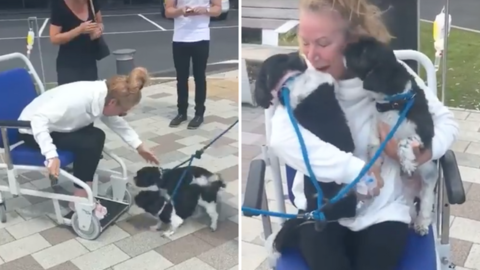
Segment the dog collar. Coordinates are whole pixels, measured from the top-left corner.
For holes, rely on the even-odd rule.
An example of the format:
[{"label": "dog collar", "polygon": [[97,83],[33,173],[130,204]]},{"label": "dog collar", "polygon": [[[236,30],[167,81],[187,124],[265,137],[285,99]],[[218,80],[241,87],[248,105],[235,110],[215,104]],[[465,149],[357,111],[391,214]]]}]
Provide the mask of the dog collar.
[{"label": "dog collar", "polygon": [[415,95],[412,90],[411,90],[404,93],[397,94],[390,96],[385,97],[385,101],[392,102],[398,101],[401,100],[409,100],[415,97]]},{"label": "dog collar", "polygon": [[301,74],[301,72],[297,71],[288,71],[280,80],[272,91],[273,96],[277,96],[282,90],[288,88],[287,85],[294,80],[297,76]]},{"label": "dog collar", "polygon": [[409,92],[394,95],[385,97],[385,103],[381,103],[377,102],[376,107],[377,111],[381,113],[394,110],[401,111],[406,105],[409,101],[415,97],[415,93],[412,92],[414,91],[407,91]]}]

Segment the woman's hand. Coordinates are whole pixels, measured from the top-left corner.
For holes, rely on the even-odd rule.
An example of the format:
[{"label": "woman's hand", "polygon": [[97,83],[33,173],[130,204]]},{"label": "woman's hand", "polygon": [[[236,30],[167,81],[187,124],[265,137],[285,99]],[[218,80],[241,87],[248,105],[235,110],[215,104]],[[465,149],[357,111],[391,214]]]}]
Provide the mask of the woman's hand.
[{"label": "woman's hand", "polygon": [[100,36],[101,36],[103,32],[101,28],[102,27],[97,27],[91,34],[90,32],[90,36],[91,40],[94,40],[100,38]]},{"label": "woman's hand", "polygon": [[50,176],[52,176],[56,178],[58,178],[60,173],[60,161],[58,157],[56,157],[46,161],[46,166]]},{"label": "woman's hand", "polygon": [[82,34],[90,34],[92,33],[98,28],[96,23],[95,23],[91,21],[87,21],[82,23],[78,26],[78,28]]},{"label": "woman's hand", "polygon": [[151,151],[145,148],[143,144],[137,148],[137,150],[138,154],[149,163],[153,163],[157,165],[159,165],[159,161],[158,160]]},{"label": "woman's hand", "polygon": [[382,179],[381,172],[381,165],[377,164],[374,164],[371,168],[369,172],[371,175],[375,177],[376,182],[376,186],[373,190],[373,196],[378,196],[380,192],[381,188],[383,188],[384,184],[383,177]]},{"label": "woman's hand", "polygon": [[185,6],[183,9],[182,15],[187,17],[188,16],[194,15],[194,9],[188,6]]},{"label": "woman's hand", "polygon": [[[384,154],[385,154],[390,158],[394,160],[398,161],[398,156],[397,152],[398,148],[398,142],[395,138],[391,138],[387,143],[384,149]],[[389,125],[382,122],[378,123],[378,128],[380,140],[383,143],[391,129]]]},{"label": "woman's hand", "polygon": [[[412,146],[416,159],[417,163],[420,165],[430,160],[432,155],[431,150],[429,149],[425,149],[421,151],[419,142],[412,142]],[[397,150],[398,152],[398,141],[392,137],[387,143],[384,152],[387,156],[394,160],[399,161],[398,155]],[[382,143],[386,138],[391,129],[390,126],[382,122],[378,124],[379,136]]]},{"label": "woman's hand", "polygon": [[208,13],[208,9],[205,7],[197,7],[193,9],[195,14],[206,14]]}]

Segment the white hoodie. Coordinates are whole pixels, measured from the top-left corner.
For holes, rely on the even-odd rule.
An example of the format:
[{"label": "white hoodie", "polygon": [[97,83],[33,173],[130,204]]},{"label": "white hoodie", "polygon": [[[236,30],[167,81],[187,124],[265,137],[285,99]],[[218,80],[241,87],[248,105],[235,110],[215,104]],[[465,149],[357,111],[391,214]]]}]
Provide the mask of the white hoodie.
[{"label": "white hoodie", "polygon": [[73,132],[89,125],[99,118],[111,129],[118,135],[130,146],[135,149],[141,145],[141,141],[138,135],[121,116],[112,116],[108,117],[103,115],[103,110],[108,90],[105,81],[81,81],[63,85],[47,91],[36,98],[24,108],[18,120],[31,121],[32,130],[20,129],[19,132],[33,135],[40,148],[42,154],[47,160],[58,156],[55,146],[50,135],[51,132]]},{"label": "white hoodie", "polygon": [[[317,180],[324,182],[335,182],[339,184],[348,184],[354,180],[368,160],[367,149],[373,118],[376,111],[375,102],[367,91],[363,89],[363,82],[358,79],[351,79],[340,82],[336,90],[336,96],[347,118],[356,148],[353,154],[344,152],[332,145],[321,140],[312,133],[299,125],[299,127],[307,148],[311,165]],[[373,199],[372,203],[360,211],[355,218],[339,220],[340,224],[349,228],[354,231],[358,231],[375,224],[387,221],[395,221],[410,223],[409,207],[402,193],[402,185],[400,177],[400,169],[398,163],[386,157],[381,173],[384,180],[384,185],[379,196]],[[303,158],[297,136],[285,108],[278,105],[271,120],[271,135],[269,139],[269,146],[280,159],[297,171],[292,188],[296,207],[305,210],[306,204],[303,177],[308,174]],[[435,135],[433,139],[432,154],[432,159],[438,159],[443,156],[453,143],[458,133],[458,126],[452,113],[441,103],[433,92],[427,91],[426,96],[431,114],[432,112],[435,128]],[[424,82],[418,78],[417,82],[421,85],[425,86]]]}]

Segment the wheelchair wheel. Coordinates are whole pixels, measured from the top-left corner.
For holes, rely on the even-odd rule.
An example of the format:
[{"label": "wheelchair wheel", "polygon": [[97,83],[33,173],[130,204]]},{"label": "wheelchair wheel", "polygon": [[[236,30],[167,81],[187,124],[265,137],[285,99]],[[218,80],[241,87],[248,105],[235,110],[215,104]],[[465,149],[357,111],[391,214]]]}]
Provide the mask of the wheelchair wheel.
[{"label": "wheelchair wheel", "polygon": [[[133,199],[131,194],[127,188],[125,191],[124,199],[123,197],[123,202],[127,203],[130,206],[132,206],[133,202]],[[113,190],[111,186],[107,188],[106,195],[109,198],[113,198]]]},{"label": "wheelchair wheel", "polygon": [[78,236],[83,239],[88,240],[93,240],[97,239],[100,235],[102,230],[101,231],[101,226],[100,222],[97,217],[96,218],[93,214],[91,217],[92,219],[90,227],[87,231],[82,230],[79,225],[79,222],[77,213],[74,213],[71,219],[71,224],[73,229]]},{"label": "wheelchair wheel", "polygon": [[7,219],[6,212],[7,214],[5,202],[4,202],[0,204],[0,219],[1,223],[6,223],[7,221]]}]

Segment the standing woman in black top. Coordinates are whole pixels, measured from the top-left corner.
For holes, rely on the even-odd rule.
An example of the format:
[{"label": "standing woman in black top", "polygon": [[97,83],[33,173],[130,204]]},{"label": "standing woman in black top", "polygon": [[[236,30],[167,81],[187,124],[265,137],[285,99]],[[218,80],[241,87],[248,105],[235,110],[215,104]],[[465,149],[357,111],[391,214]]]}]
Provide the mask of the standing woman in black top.
[{"label": "standing woman in black top", "polygon": [[[95,57],[95,44],[94,40],[99,38],[102,34],[103,30],[103,26],[101,14],[99,10],[98,0],[52,0],[50,23],[50,39],[52,43],[60,47],[58,53],[56,62],[57,80],[59,85],[65,84],[77,81],[94,81],[98,79],[97,61]],[[92,1],[96,14],[94,14],[90,5]]]}]

